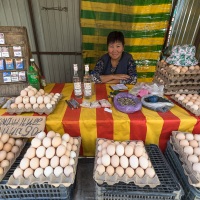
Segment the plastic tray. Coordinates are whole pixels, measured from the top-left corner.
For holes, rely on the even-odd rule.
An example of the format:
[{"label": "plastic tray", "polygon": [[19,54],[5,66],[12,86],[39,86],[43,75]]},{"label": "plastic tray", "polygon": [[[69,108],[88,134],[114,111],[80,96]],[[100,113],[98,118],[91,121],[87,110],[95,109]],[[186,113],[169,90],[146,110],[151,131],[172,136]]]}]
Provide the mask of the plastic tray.
[{"label": "plastic tray", "polygon": [[187,176],[185,175],[183,170],[182,163],[179,159],[178,154],[175,152],[174,151],[171,144],[168,141],[167,146],[165,153],[165,156],[168,161],[176,174],[184,190],[185,194],[182,199],[185,200],[199,200],[200,198],[200,188],[197,188],[189,184]]},{"label": "plastic tray", "polygon": [[13,173],[16,167],[19,165],[20,161],[23,157],[26,152],[26,151],[30,145],[30,143],[28,143],[24,148],[19,156],[16,161],[7,173],[3,180],[0,183],[0,200],[10,199],[15,200],[33,200],[31,199],[43,200],[47,199],[48,200],[52,200],[56,199],[61,200],[68,200],[72,199],[72,193],[74,188],[74,184],[69,187],[66,187],[62,185],[58,187],[55,187],[46,183],[40,184],[36,184],[30,185],[30,187],[26,189],[20,188],[13,189],[6,185],[7,182],[9,178]]},{"label": "plastic tray", "polygon": [[95,195],[97,200],[122,200],[126,199],[149,200],[153,200],[157,199],[164,200],[176,199],[180,199],[184,192],[176,177],[170,168],[159,148],[155,145],[148,145],[150,146],[146,146],[146,149],[156,172],[161,183],[162,184],[154,188],[150,188],[149,186],[141,187],[137,186],[133,183],[126,184],[121,182],[116,184],[112,186],[110,186],[105,183],[101,185],[96,184]]}]

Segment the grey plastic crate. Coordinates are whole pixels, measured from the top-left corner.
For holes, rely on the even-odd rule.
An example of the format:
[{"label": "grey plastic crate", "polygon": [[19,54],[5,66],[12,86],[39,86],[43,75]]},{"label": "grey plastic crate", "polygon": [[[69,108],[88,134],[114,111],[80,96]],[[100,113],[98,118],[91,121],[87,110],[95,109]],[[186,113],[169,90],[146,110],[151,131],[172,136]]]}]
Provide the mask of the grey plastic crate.
[{"label": "grey plastic crate", "polygon": [[185,195],[181,198],[184,200],[200,200],[200,188],[197,188],[189,184],[188,179],[188,178],[184,173],[182,165],[182,163],[179,158],[179,155],[175,152],[174,151],[172,146],[169,141],[167,144],[166,152],[165,150],[165,156],[168,162],[169,162],[175,173],[184,190]]},{"label": "grey plastic crate", "polygon": [[154,145],[148,145],[150,146],[146,146],[146,149],[160,181],[161,183],[160,185],[154,188],[150,188],[149,186],[141,187],[138,186],[133,183],[126,184],[121,182],[112,186],[108,185],[105,182],[101,185],[96,184],[96,189],[95,187],[96,192],[95,195],[97,200],[126,200],[130,199],[145,200],[158,200],[156,199],[163,200],[180,199],[183,194],[183,190],[176,177],[171,169],[168,164],[158,146]]},{"label": "grey plastic crate", "polygon": [[26,144],[26,145],[19,156],[14,164],[7,173],[3,180],[0,183],[0,200],[10,199],[11,200],[31,200],[35,199],[40,200],[71,200],[74,187],[74,185],[69,186],[71,187],[66,187],[62,185],[58,187],[55,187],[47,183],[30,185],[29,188],[24,189],[19,187],[15,189],[8,187],[6,184],[9,178],[13,173],[15,169],[19,164],[25,153],[30,144]]}]

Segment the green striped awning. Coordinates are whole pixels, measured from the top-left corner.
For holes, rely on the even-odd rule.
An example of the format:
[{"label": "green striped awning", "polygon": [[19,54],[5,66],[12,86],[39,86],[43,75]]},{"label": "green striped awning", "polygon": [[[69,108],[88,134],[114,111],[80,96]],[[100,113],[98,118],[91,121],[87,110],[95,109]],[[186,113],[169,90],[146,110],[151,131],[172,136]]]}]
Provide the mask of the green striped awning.
[{"label": "green striped awning", "polygon": [[107,36],[111,31],[116,30],[122,31],[125,37],[125,51],[131,53],[136,61],[139,81],[151,81],[154,74],[156,65],[163,47],[166,32],[170,16],[172,0],[81,0],[81,20],[82,42],[83,59],[85,63],[89,63],[91,69],[93,69],[97,61],[103,54],[107,52],[107,46],[106,44]]}]

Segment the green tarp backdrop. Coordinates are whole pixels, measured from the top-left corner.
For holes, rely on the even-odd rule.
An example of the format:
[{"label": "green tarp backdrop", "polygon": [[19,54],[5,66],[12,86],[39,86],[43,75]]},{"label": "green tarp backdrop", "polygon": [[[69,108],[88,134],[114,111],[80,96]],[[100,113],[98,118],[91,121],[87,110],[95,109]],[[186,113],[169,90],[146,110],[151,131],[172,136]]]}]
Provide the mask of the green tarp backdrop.
[{"label": "green tarp backdrop", "polygon": [[90,64],[90,69],[93,69],[96,62],[103,54],[107,52],[107,48],[106,41],[108,33],[114,30],[119,30],[123,32],[125,37],[125,51],[131,53],[137,64],[138,78],[138,82],[151,82],[154,74],[157,62],[160,56],[169,22],[172,3],[172,0],[81,0],[81,15],[82,47],[83,57],[84,63]]}]

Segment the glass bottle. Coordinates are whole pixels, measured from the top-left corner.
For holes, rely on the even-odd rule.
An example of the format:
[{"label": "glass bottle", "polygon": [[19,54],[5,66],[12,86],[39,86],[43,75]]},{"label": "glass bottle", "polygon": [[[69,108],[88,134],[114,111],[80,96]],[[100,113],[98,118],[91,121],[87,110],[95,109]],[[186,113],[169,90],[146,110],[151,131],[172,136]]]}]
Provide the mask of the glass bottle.
[{"label": "glass bottle", "polygon": [[74,72],[73,80],[74,88],[74,94],[76,98],[82,98],[82,92],[81,79],[78,74],[78,66],[77,64],[73,64]]},{"label": "glass bottle", "polygon": [[39,72],[35,63],[34,59],[32,57],[30,60],[30,65],[27,72],[28,79],[29,85],[30,85],[38,90],[40,89],[40,83]]},{"label": "glass bottle", "polygon": [[89,65],[87,65],[89,64],[85,65],[85,74],[83,78],[84,88],[84,98],[86,99],[90,99],[92,96],[92,81],[91,77],[89,73]]}]

